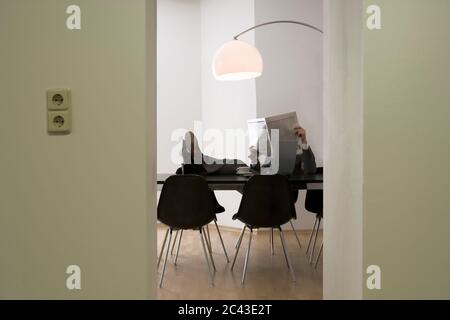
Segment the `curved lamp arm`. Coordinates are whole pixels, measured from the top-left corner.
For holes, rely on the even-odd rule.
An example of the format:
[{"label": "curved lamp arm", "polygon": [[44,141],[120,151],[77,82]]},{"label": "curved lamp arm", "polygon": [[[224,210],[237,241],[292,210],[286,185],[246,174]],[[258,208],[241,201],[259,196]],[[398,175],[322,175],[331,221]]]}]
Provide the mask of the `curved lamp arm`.
[{"label": "curved lamp arm", "polygon": [[315,30],[323,34],[322,30],[316,27],[309,24],[297,21],[287,20],[280,20],[276,21],[272,21],[260,24],[250,28],[240,33],[233,37],[237,41],[239,37],[251,31],[260,27],[261,27],[274,24],[295,24],[307,27],[308,28]]}]

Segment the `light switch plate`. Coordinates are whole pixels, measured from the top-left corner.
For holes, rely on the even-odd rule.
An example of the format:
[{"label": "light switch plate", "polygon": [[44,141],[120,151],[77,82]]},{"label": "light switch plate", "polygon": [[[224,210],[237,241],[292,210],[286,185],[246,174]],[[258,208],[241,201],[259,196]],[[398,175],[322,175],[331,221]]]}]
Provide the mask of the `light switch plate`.
[{"label": "light switch plate", "polygon": [[47,110],[51,111],[55,111],[68,110],[71,108],[71,93],[70,89],[51,89],[47,91]]},{"label": "light switch plate", "polygon": [[59,134],[68,134],[71,132],[72,126],[71,111],[48,111],[48,133]]}]

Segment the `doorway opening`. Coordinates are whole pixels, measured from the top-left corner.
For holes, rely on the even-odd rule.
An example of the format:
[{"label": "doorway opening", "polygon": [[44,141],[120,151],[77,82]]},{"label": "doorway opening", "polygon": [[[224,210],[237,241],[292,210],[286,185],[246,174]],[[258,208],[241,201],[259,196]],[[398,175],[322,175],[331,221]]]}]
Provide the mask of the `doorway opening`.
[{"label": "doorway opening", "polygon": [[[175,174],[183,162],[183,140],[189,130],[195,133],[202,153],[218,159],[238,159],[249,165],[248,120],[296,112],[299,124],[306,132],[306,147],[313,151],[316,168],[323,168],[323,38],[321,34],[293,25],[276,25],[250,32],[240,39],[257,47],[264,59],[264,74],[257,79],[234,82],[217,81],[212,71],[212,62],[217,49],[239,32],[257,24],[275,20],[288,20],[307,21],[321,29],[323,24],[323,1],[289,1],[282,5],[273,0],[252,1],[180,0],[161,0],[157,2],[158,40],[157,45],[158,83],[157,124],[158,150],[157,169],[159,177]],[[232,217],[238,212],[243,193],[235,190],[214,190],[217,201],[226,211],[217,215],[218,230],[213,223],[209,228],[208,237],[215,265],[214,287],[210,285],[208,270],[198,232],[193,231],[174,233],[169,250],[163,286],[158,291],[158,299],[322,299],[322,215],[305,210],[307,187],[321,191],[320,183],[302,186],[295,206],[297,218],[283,227],[286,242],[284,246],[291,259],[296,279],[294,283],[287,266],[282,243],[276,232],[273,237],[271,229],[262,229],[254,232],[245,284],[242,286],[242,274],[249,234],[245,234],[235,267],[231,272],[231,265],[243,224]],[[158,223],[158,255],[165,244],[167,249],[166,225]],[[159,266],[159,279],[165,258],[164,253]],[[224,254],[223,245],[229,258]]]}]

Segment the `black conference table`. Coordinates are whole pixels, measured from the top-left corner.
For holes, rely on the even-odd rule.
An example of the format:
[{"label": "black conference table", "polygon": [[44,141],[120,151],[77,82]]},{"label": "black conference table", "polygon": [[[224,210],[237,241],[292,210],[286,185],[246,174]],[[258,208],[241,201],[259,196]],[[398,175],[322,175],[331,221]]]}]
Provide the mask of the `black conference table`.
[{"label": "black conference table", "polygon": [[[241,191],[250,178],[250,177],[235,175],[209,175],[204,177],[209,186],[211,190],[236,191]],[[294,190],[323,190],[323,173],[317,174],[309,174],[293,175],[288,177],[289,181],[291,184]],[[157,174],[157,181],[158,189],[160,190],[164,184],[167,179],[174,174]]]}]

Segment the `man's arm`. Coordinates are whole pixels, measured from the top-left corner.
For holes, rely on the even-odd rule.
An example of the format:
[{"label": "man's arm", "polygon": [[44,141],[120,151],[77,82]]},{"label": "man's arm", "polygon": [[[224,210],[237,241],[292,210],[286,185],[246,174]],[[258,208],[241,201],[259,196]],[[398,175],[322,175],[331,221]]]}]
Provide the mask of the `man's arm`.
[{"label": "man's arm", "polygon": [[300,166],[301,171],[307,174],[312,174],[316,173],[317,169],[315,158],[314,154],[308,144],[306,137],[306,132],[301,126],[294,128],[294,132],[301,142],[302,153],[297,156],[297,160],[296,167]]},{"label": "man's arm", "polygon": [[301,167],[302,171],[306,174],[312,174],[316,173],[317,169],[315,157],[313,152],[309,145],[307,149],[303,149],[303,153],[298,156],[301,156]]}]

